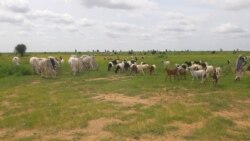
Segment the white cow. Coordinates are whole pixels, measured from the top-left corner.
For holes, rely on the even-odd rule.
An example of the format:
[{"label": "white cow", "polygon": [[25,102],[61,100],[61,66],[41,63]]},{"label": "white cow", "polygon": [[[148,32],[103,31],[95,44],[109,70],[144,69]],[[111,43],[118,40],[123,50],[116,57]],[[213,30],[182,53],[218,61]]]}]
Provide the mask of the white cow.
[{"label": "white cow", "polygon": [[209,75],[212,75],[214,71],[214,67],[211,65],[207,65],[206,68],[206,72],[207,76],[205,77],[209,77]]},{"label": "white cow", "polygon": [[74,76],[75,76],[77,72],[80,72],[80,68],[82,67],[79,66],[81,61],[80,62],[81,58],[80,60],[76,55],[75,57],[74,55],[70,57],[68,61],[68,62],[70,66],[70,68]]},{"label": "white cow", "polygon": [[33,70],[36,74],[40,74],[41,72],[39,66],[39,62],[40,58],[36,57],[31,57],[29,61],[29,62],[31,65],[33,69]]},{"label": "white cow", "polygon": [[142,63],[138,65],[134,64],[132,64],[130,68],[131,68],[132,71],[136,71],[136,74],[138,72],[142,74],[142,75],[146,74],[143,72],[146,71],[149,67],[149,65],[148,64],[144,64]]},{"label": "white cow", "polygon": [[20,58],[16,56],[14,58],[13,56],[12,62],[14,65],[19,66],[20,64]]},{"label": "white cow", "polygon": [[97,70],[98,68],[98,66],[96,62],[95,57],[86,55],[84,55],[79,58],[82,59],[82,62],[81,62],[83,66],[82,65],[83,70]]},{"label": "white cow", "polygon": [[48,58],[44,58],[32,57],[30,58],[29,63],[30,63],[32,67],[34,72],[37,74],[41,75],[41,77],[49,78],[47,77],[51,76],[52,78],[56,77],[58,66],[59,64],[55,58],[56,57],[49,56]]},{"label": "white cow", "polygon": [[56,69],[53,63],[53,59],[52,61],[51,58],[42,58],[38,61],[39,68],[41,75],[41,77],[49,78],[47,77],[51,76],[53,78],[57,77],[56,76]]},{"label": "white cow", "polygon": [[202,69],[200,70],[195,70],[191,67],[188,67],[188,69],[191,73],[192,77],[192,83],[194,79],[198,79],[196,80],[201,79],[201,83],[203,83],[206,77],[206,71]]}]

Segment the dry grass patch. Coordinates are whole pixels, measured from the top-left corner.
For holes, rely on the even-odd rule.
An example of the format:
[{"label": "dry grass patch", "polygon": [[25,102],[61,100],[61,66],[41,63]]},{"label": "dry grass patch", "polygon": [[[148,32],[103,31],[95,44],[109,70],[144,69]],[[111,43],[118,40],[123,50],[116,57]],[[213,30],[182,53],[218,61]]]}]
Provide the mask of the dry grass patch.
[{"label": "dry grass patch", "polygon": [[163,136],[159,136],[149,135],[149,134],[141,136],[141,137],[125,139],[128,141],[184,141],[186,140],[185,137],[190,134],[196,129],[201,128],[203,126],[203,122],[199,122],[190,124],[180,122],[176,122],[172,124],[170,125],[172,125],[178,129],[179,130],[168,132],[164,135]]},{"label": "dry grass patch", "polygon": [[[48,131],[34,129],[30,130],[26,130],[12,131],[12,136],[13,140],[18,140],[24,138],[32,137],[34,141],[35,140],[44,141],[55,139],[64,140],[85,140],[92,141],[99,140],[104,138],[108,138],[109,139],[113,138],[113,134],[111,132],[105,131],[102,129],[109,124],[116,122],[120,122],[119,120],[113,119],[102,118],[98,119],[89,121],[87,128],[81,129],[64,130]],[[6,129],[1,129],[0,132],[0,137],[3,138],[9,131]]]},{"label": "dry grass patch", "polygon": [[159,99],[153,98],[143,99],[138,96],[132,96],[134,97],[126,96],[121,94],[115,93],[110,93],[108,94],[104,94],[93,97],[93,99],[102,101],[106,101],[117,102],[122,105],[127,106],[132,106],[138,104],[148,105],[147,106],[153,105],[157,103]]},{"label": "dry grass patch", "polygon": [[178,138],[171,136],[162,136],[158,137],[160,136],[154,136],[147,135],[143,136],[139,138],[128,138],[124,140],[127,141],[184,141],[184,139]]},{"label": "dry grass patch", "polygon": [[214,112],[215,117],[216,116],[219,116],[232,119],[236,124],[239,128],[243,128],[250,127],[250,111],[249,109],[243,110],[239,110],[241,111],[234,109],[230,111],[226,111]]},{"label": "dry grass patch", "polygon": [[111,76],[110,77],[106,77],[92,78],[84,80],[86,81],[94,81],[105,80],[114,81],[128,78],[130,77],[126,76]]},{"label": "dry grass patch", "polygon": [[42,82],[38,80],[35,80],[30,83],[33,85],[40,84]]},{"label": "dry grass patch", "polygon": [[[107,101],[112,102],[116,102],[124,106],[133,106],[139,104],[141,104],[147,106],[151,106],[157,104],[167,104],[172,103],[179,102],[192,105],[196,105],[198,103],[193,103],[192,98],[190,98],[194,96],[195,95],[191,93],[187,93],[184,95],[175,95],[175,93],[171,92],[167,93],[158,93],[153,95],[149,97],[142,98],[141,96],[128,96],[121,94],[117,93],[113,93],[101,94],[94,97],[93,98],[94,100]],[[203,105],[206,103],[200,103],[197,105]]]},{"label": "dry grass patch", "polygon": [[171,134],[170,135],[176,138],[176,137],[179,138],[183,138],[187,136],[193,132],[195,130],[202,127],[204,123],[203,121],[199,121],[201,122],[197,122],[190,124],[185,123],[181,122],[176,122],[171,125],[178,127],[177,128],[179,129],[175,132],[174,132]]},{"label": "dry grass patch", "polygon": [[179,130],[168,132],[165,135],[161,136],[145,135],[142,136],[142,137],[135,139],[128,139],[126,140],[133,141],[184,141],[186,140],[185,137],[190,134],[196,129],[201,128],[203,126],[203,122],[199,122],[191,124],[184,123],[180,122],[176,122],[172,124],[170,125],[172,125],[178,129]]},{"label": "dry grass patch", "polygon": [[90,140],[88,141],[94,140],[92,141],[96,140],[100,140],[102,138],[112,138],[113,136],[111,132],[105,131],[103,130],[105,126],[106,127],[109,124],[116,122],[120,122],[119,120],[115,119],[100,118],[100,119],[93,120],[89,121],[88,126],[88,127],[83,130],[85,134],[87,135],[82,138],[85,140]]}]

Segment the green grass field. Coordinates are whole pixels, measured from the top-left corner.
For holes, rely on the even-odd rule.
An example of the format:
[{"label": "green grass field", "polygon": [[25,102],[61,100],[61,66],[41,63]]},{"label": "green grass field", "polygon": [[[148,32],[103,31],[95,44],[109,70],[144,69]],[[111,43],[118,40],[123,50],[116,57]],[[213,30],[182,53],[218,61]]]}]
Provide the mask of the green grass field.
[{"label": "green grass field", "polygon": [[[71,53],[33,54],[27,54],[21,58],[21,66],[17,67],[13,66],[11,60],[14,54],[0,54],[0,140],[13,141],[47,140],[51,141],[84,140],[116,141],[131,140],[154,140],[158,141],[173,140],[210,140],[214,141],[219,140],[245,141],[250,140],[250,72],[245,72],[241,82],[234,82],[234,64],[238,54],[234,54],[227,52],[212,54],[208,52],[192,52],[188,53],[176,52],[154,55],[146,55],[144,62],[151,64],[156,64],[157,68],[155,75],[130,75],[125,73],[117,74],[107,71],[107,60],[102,59],[105,57],[112,57],[114,60],[117,56],[104,56],[103,54],[97,54],[96,59],[99,66],[99,71],[89,71],[83,72],[74,77],[71,73],[67,61]],[[187,79],[179,81],[175,80],[169,80],[165,81],[165,76],[161,62],[163,60],[170,60],[173,64],[178,63],[182,63],[187,60],[203,60],[215,66],[220,66],[223,71],[217,87],[213,87],[211,78],[206,80],[204,84],[200,84],[197,80],[191,83],[191,77],[189,72]],[[28,63],[30,56],[45,57],[51,55],[57,57],[62,56],[66,61],[60,68],[57,78],[53,79],[52,78],[44,79],[37,75],[33,74],[32,69]],[[250,52],[242,52],[242,54],[250,56]],[[122,58],[130,56],[124,54],[118,57]],[[225,62],[229,59],[232,61],[230,65]],[[135,55],[139,57],[142,55]]]}]

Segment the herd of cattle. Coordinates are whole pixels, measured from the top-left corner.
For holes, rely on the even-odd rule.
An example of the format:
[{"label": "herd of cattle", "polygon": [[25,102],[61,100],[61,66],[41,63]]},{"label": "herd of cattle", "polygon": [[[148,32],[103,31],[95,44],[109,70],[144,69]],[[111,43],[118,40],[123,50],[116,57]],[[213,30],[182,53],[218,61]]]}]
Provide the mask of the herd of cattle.
[{"label": "herd of cattle", "polygon": [[[190,73],[192,77],[192,81],[195,79],[200,80],[201,84],[208,78],[213,78],[213,84],[216,85],[221,75],[222,70],[221,67],[217,67],[210,65],[206,62],[198,61],[187,61],[182,64],[175,64],[175,67],[170,67],[171,61],[161,61],[164,68],[165,76],[165,82],[169,78],[171,81],[173,77],[178,80],[182,79],[186,79],[187,72],[191,72]],[[148,72],[151,76],[155,72],[156,68],[156,64],[149,64],[141,62],[142,63],[137,64],[137,59],[125,60],[121,61],[118,59],[110,61],[107,65],[107,70],[109,71],[114,70],[115,73],[120,73],[127,72],[132,75],[133,74],[139,74],[143,75]],[[32,67],[34,72],[42,77],[52,77],[52,78],[56,77],[59,65],[65,62],[61,56],[59,59],[51,56],[47,58],[43,58],[33,57],[30,58],[29,62]],[[88,70],[98,70],[98,65],[96,62],[95,57],[86,55],[79,57],[72,55],[68,61],[71,71],[74,76],[81,72]],[[20,61],[19,57],[14,57],[12,60],[13,63],[18,66],[20,65]]]},{"label": "herd of cattle", "polygon": [[[55,78],[57,74],[59,66],[63,63],[64,63],[64,61],[62,57],[59,57],[59,59],[51,56],[47,57],[49,58],[45,58],[31,57],[29,61],[29,62],[32,67],[34,72],[42,77],[48,78],[49,77]],[[94,57],[92,56],[84,55],[80,57],[78,57],[74,55],[73,55],[69,58],[68,62],[70,66],[71,72],[72,70],[73,75],[75,75],[79,72],[81,72],[85,70],[94,70],[98,68],[98,66]],[[20,58],[18,57],[14,57],[12,60],[13,64],[17,65],[18,67],[20,64]]]},{"label": "herd of cattle", "polygon": [[[192,77],[192,82],[194,79],[201,80],[202,84],[207,77],[208,79],[210,75],[213,80],[213,84],[216,85],[221,75],[222,70],[221,67],[217,67],[210,65],[206,62],[198,61],[187,61],[182,64],[175,64],[175,67],[170,68],[170,61],[162,61],[164,67],[165,77],[165,81],[169,78],[171,81],[173,76],[176,80],[185,79],[188,71],[190,72]],[[110,71],[113,67],[115,71],[115,73],[118,73],[118,71],[123,72],[130,72],[130,74],[136,73],[140,73],[143,75],[147,72],[151,75],[155,72],[156,68],[156,64],[151,65],[146,63],[141,62],[140,64],[136,64],[136,60],[127,61],[125,60],[121,62],[117,59],[108,63],[108,71]]]}]

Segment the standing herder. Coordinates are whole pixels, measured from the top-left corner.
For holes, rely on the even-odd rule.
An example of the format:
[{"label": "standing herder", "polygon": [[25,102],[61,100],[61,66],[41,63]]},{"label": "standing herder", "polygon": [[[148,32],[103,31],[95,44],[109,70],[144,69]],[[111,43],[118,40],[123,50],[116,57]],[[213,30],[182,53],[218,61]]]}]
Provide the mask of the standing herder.
[{"label": "standing herder", "polygon": [[240,81],[241,77],[242,77],[243,69],[243,68],[247,63],[245,59],[242,55],[239,55],[239,56],[236,61],[236,67],[235,72],[236,74],[235,81]]}]

